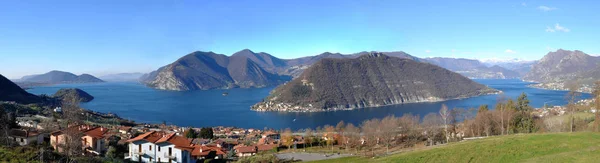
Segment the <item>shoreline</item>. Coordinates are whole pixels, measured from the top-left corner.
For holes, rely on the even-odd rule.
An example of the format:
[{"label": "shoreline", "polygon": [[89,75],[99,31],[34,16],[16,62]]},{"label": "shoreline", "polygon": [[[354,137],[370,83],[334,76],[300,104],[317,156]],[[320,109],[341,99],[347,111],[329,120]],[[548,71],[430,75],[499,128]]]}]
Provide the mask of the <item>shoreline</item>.
[{"label": "shoreline", "polygon": [[[293,106],[289,104],[285,104],[281,103],[279,104],[288,105],[294,108],[290,109],[284,109],[286,110],[280,109],[253,109],[258,105],[263,105],[267,102],[260,102],[254,105],[250,106],[250,110],[257,112],[277,112],[300,113],[304,113],[325,112],[346,111],[353,110],[382,107],[387,106],[407,104],[422,103],[433,103],[454,100],[458,100],[476,97],[482,96],[500,94],[504,92],[500,90],[492,89],[496,92],[486,93],[478,95],[464,97],[460,97],[447,99],[443,99],[433,98],[439,100],[434,100],[418,101],[410,102],[396,103],[381,105],[372,105],[363,107],[341,108],[331,108],[323,109],[309,108],[297,106]],[[297,110],[302,108],[307,108],[303,110]],[[292,109],[295,108],[298,107],[298,109]]]}]

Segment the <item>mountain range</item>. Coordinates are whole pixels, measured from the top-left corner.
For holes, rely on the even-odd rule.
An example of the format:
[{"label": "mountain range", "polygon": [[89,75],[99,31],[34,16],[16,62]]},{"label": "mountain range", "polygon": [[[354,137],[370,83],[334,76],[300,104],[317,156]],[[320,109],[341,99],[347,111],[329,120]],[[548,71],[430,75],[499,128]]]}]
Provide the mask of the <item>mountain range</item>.
[{"label": "mountain range", "polygon": [[260,87],[273,86],[280,84],[291,79],[291,77],[282,75],[275,74],[264,69],[258,63],[253,61],[253,59],[262,61],[263,66],[273,65],[271,71],[276,70],[277,62],[270,61],[263,57],[253,57],[243,51],[237,53],[229,57],[225,55],[211,52],[202,52],[198,51],[189,54],[168,65],[162,67],[144,76],[140,79],[149,86],[157,89],[182,91],[183,90],[196,90],[219,89]]},{"label": "mountain range", "polygon": [[[194,52],[185,56],[170,64],[150,73],[144,75],[139,79],[147,85],[154,88],[166,90],[190,90],[225,89],[239,87],[243,88],[256,87],[274,86],[299,76],[302,72],[313,64],[325,58],[354,58],[371,53],[366,51],[350,54],[345,54],[325,52],[315,56],[310,56],[293,59],[281,59],[264,52],[254,52],[248,49],[245,49],[233,54],[229,57],[225,55],[211,52]],[[396,52],[380,52],[386,56],[408,59],[420,62],[432,63],[459,73],[470,78],[498,78],[507,79],[518,78],[521,76],[517,72],[498,66],[489,67],[476,60],[448,58],[419,58],[401,51]]]},{"label": "mountain range", "polygon": [[515,79],[520,77],[518,73],[514,71],[495,65],[489,67],[477,60],[458,58],[449,58],[435,57],[433,58],[426,58],[425,62],[431,63],[445,68],[452,71],[459,73],[465,76],[470,78],[485,79]]},{"label": "mountain range", "polygon": [[253,106],[252,110],[265,111],[314,111],[339,110],[418,102],[428,102],[467,97],[496,92],[497,91],[477,83],[461,75],[438,66],[405,58],[391,57],[383,53],[368,53],[355,58],[324,58],[315,63],[307,69],[298,77],[274,89],[264,101]]},{"label": "mountain range", "polygon": [[115,74],[110,74],[97,77],[104,81],[117,82],[135,82],[139,81],[140,77],[141,77],[145,74],[143,73],[119,73]]},{"label": "mountain range", "polygon": [[44,74],[31,75],[25,76],[18,80],[17,81],[21,83],[29,83],[52,84],[56,84],[79,83],[87,83],[104,82],[103,80],[99,79],[96,77],[89,74],[85,74],[79,75],[79,76],[69,72],[59,71],[54,70]]}]

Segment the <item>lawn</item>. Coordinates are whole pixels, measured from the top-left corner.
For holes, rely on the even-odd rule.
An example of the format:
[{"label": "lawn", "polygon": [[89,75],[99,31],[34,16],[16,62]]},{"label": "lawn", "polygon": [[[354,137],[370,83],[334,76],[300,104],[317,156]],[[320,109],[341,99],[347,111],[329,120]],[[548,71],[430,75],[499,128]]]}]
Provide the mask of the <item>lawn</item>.
[{"label": "lawn", "polygon": [[324,160],[320,162],[421,162],[597,162],[600,158],[600,133],[582,132],[577,133],[532,134],[491,137],[483,139],[456,143],[452,143],[442,147],[416,151],[407,152],[379,158],[348,157],[344,158],[329,160]]}]

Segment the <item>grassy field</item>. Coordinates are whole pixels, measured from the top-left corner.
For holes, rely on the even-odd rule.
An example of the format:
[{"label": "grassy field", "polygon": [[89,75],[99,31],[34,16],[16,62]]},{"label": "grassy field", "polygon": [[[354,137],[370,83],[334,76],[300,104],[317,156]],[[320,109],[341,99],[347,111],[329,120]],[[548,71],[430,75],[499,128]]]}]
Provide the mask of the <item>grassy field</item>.
[{"label": "grassy field", "polygon": [[415,151],[407,152],[379,158],[349,157],[337,159],[319,161],[322,162],[341,162],[345,163],[350,162],[596,162],[600,161],[600,133],[582,132],[577,133],[534,134],[491,137],[483,139],[456,143],[452,143],[442,147]]}]

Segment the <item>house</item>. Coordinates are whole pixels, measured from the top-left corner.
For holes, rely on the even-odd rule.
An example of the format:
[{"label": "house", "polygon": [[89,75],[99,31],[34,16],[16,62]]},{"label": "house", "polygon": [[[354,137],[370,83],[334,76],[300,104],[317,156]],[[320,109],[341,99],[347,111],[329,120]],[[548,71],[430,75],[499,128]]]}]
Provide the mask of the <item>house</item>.
[{"label": "house", "polygon": [[136,162],[166,162],[189,163],[195,163],[196,161],[191,155],[194,149],[194,145],[191,142],[191,140],[181,136],[175,135],[175,133],[168,134],[160,132],[154,131],[150,131],[129,140],[129,154],[124,158]]},{"label": "house", "polygon": [[11,129],[9,132],[9,139],[11,139],[15,142],[19,144],[20,146],[24,146],[32,144],[41,144],[43,143],[45,134],[39,133],[35,131],[31,131],[23,129]]},{"label": "house", "polygon": [[109,138],[111,134],[108,134],[108,128],[102,127],[94,127],[83,133],[82,140],[83,138],[83,144],[82,144],[86,151],[86,152],[96,154],[94,155],[99,155],[107,151],[108,147],[108,142],[107,138]]},{"label": "house", "polygon": [[120,126],[118,131],[122,134],[127,134],[131,132],[132,128],[133,127],[125,126]]},{"label": "house", "polygon": [[236,146],[234,149],[237,156],[239,157],[243,157],[254,156],[257,152],[258,150],[256,146]]},{"label": "house", "polygon": [[264,144],[262,145],[256,145],[257,152],[261,152],[270,151],[278,147],[279,147],[279,145],[273,144]]},{"label": "house", "polygon": [[280,145],[272,144],[262,144],[258,145],[247,146],[243,145],[239,145],[235,147],[234,148],[235,152],[238,157],[244,157],[253,156],[257,153],[261,152],[270,151],[278,147]]},{"label": "house", "polygon": [[216,146],[206,145],[194,145],[194,149],[192,152],[192,157],[196,159],[220,159],[225,157],[223,156],[227,153],[225,152],[224,152],[222,148]]},{"label": "house", "polygon": [[50,134],[50,143],[53,148],[59,152],[63,151],[62,145],[63,147],[66,143],[72,136],[77,136],[82,142],[82,147],[86,153],[94,154],[99,155],[103,153],[107,150],[108,146],[107,139],[109,136],[108,132],[108,128],[95,126],[85,125],[74,125],[63,130],[55,131]]},{"label": "house", "polygon": [[266,132],[262,134],[262,138],[270,138],[275,140],[279,140],[280,138],[280,134],[272,131],[266,131]]}]

